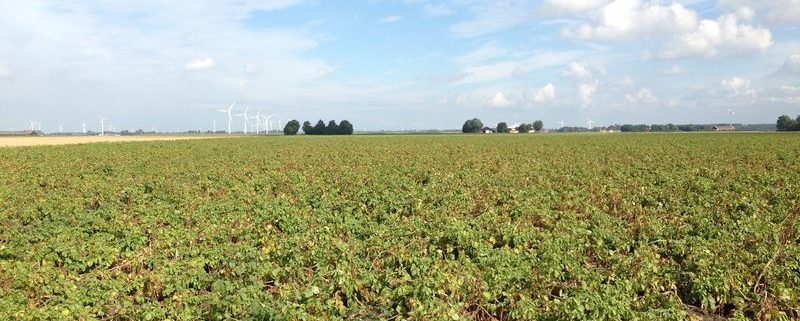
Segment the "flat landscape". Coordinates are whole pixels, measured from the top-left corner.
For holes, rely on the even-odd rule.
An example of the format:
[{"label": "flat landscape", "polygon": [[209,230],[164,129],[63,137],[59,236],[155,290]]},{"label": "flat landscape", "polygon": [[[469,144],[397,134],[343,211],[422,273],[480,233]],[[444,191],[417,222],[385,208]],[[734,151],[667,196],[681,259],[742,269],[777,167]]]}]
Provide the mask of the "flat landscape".
[{"label": "flat landscape", "polygon": [[54,146],[0,149],[0,320],[240,320],[462,320],[797,320],[800,313],[800,135],[772,133],[581,134],[265,137]]},{"label": "flat landscape", "polygon": [[54,136],[32,137],[0,137],[0,147],[13,147],[30,146],[53,145],[66,145],[90,143],[127,142],[156,141],[189,140],[198,139],[218,138],[222,136],[203,136],[181,135],[170,136],[168,135],[154,135],[150,136]]}]

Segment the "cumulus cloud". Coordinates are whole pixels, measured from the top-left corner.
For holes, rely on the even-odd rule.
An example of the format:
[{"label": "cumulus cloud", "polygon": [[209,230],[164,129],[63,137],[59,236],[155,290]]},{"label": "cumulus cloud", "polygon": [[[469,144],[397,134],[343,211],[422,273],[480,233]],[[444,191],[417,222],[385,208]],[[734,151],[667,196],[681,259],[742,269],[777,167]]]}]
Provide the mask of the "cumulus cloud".
[{"label": "cumulus cloud", "polygon": [[751,81],[752,80],[738,77],[734,77],[729,79],[723,79],[721,82],[721,86],[728,91],[733,93],[734,96],[755,96],[755,91],[751,87]]},{"label": "cumulus cloud", "polygon": [[490,101],[489,104],[494,107],[507,107],[511,106],[515,103],[514,102],[507,98],[505,94],[502,92],[498,91],[495,95]]},{"label": "cumulus cloud", "polygon": [[625,99],[632,104],[649,104],[653,103],[657,101],[657,97],[653,95],[650,89],[645,87],[641,87],[636,93],[630,93],[625,95]]},{"label": "cumulus cloud", "polygon": [[659,55],[665,58],[678,58],[692,56],[712,57],[718,55],[721,50],[729,50],[735,53],[740,54],[763,51],[773,45],[772,34],[769,30],[762,28],[744,24],[739,24],[735,15],[725,15],[716,20],[702,20],[696,30],[676,36]]},{"label": "cumulus cloud", "polygon": [[556,98],[556,93],[554,84],[549,83],[541,88],[537,90],[533,93],[532,98],[533,102],[538,103],[544,103],[552,101]]},{"label": "cumulus cloud", "polygon": [[563,35],[594,40],[627,40],[676,32],[693,30],[698,25],[698,15],[677,2],[665,7],[655,3],[643,3],[639,0],[616,0],[602,8],[599,21],[595,24],[583,24],[575,28],[564,28]]},{"label": "cumulus cloud", "polygon": [[188,70],[203,70],[211,68],[215,66],[216,64],[214,60],[210,58],[198,58],[192,60],[185,64],[184,68]]},{"label": "cumulus cloud", "polygon": [[402,16],[394,15],[390,15],[379,20],[378,22],[381,23],[391,23],[396,22],[402,19]]},{"label": "cumulus cloud", "polygon": [[598,86],[600,81],[595,80],[590,82],[585,82],[578,85],[578,93],[583,107],[585,107],[592,104],[593,97],[597,91]]},{"label": "cumulus cloud", "polygon": [[774,102],[778,102],[790,104],[795,104],[800,103],[800,86],[784,85],[778,88],[777,90],[773,91],[769,98],[769,101]]},{"label": "cumulus cloud", "polygon": [[746,8],[750,10],[753,16],[761,16],[761,20],[769,24],[785,25],[786,24],[796,24],[800,23],[800,1],[796,0],[720,0],[717,5],[721,10],[736,10],[737,12],[742,8]]},{"label": "cumulus cloud", "polygon": [[796,54],[790,56],[778,69],[773,75],[780,76],[800,76],[800,54]]},{"label": "cumulus cloud", "polygon": [[[595,78],[593,70],[588,63],[573,61],[568,64],[567,68],[563,73],[564,76],[574,79],[576,82],[576,90],[581,103],[581,107],[585,107],[592,104],[593,100],[593,97],[597,91],[600,82]],[[601,72],[603,71],[595,67],[594,70]]]},{"label": "cumulus cloud", "polygon": [[573,61],[568,65],[568,69],[564,73],[564,75],[570,77],[574,78],[578,80],[588,80],[593,78],[593,74],[589,69],[588,64],[584,62],[577,62]]},{"label": "cumulus cloud", "polygon": [[644,2],[640,0],[616,0],[600,8],[596,21],[562,29],[562,36],[590,40],[625,41],[648,39],[669,39],[668,44],[660,52],[658,56],[662,58],[678,58],[690,56],[712,57],[728,50],[736,54],[743,54],[762,51],[773,45],[772,32],[764,27],[739,22],[752,20],[754,14],[752,10],[741,8],[734,13],[721,16],[715,20],[702,18],[694,11],[679,3],[673,3],[665,7],[658,2]]}]

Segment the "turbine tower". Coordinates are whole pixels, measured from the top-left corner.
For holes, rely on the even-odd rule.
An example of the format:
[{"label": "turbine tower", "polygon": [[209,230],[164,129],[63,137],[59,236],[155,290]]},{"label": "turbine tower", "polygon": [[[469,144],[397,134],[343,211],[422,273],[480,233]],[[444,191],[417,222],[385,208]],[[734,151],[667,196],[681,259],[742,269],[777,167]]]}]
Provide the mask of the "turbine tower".
[{"label": "turbine tower", "polygon": [[588,118],[587,123],[589,131],[590,130],[593,128],[594,121],[591,120],[591,118]]},{"label": "turbine tower", "polygon": [[104,135],[105,127],[105,120],[106,120],[101,114],[100,119],[100,124],[101,128],[100,132],[100,136],[102,136]]},{"label": "turbine tower", "polygon": [[261,124],[261,120],[263,115],[261,113],[260,108],[259,108],[255,117],[256,121],[256,133],[257,135],[260,134]]},{"label": "turbine tower", "polygon": [[228,128],[227,132],[230,136],[231,133],[232,117],[231,111],[232,113],[232,108],[235,106],[236,102],[234,102],[226,109],[218,110],[218,112],[222,112],[227,114],[228,122]]},{"label": "turbine tower", "polygon": [[249,111],[249,106],[246,106],[244,112],[240,114],[237,114],[237,116],[242,116],[244,120],[244,125],[243,132],[246,136],[247,133],[249,120],[247,115],[248,109]]},{"label": "turbine tower", "polygon": [[275,115],[266,115],[268,116],[263,116],[266,129],[265,129],[267,134],[271,133],[270,132],[270,122],[271,124],[270,118],[271,118]]},{"label": "turbine tower", "polygon": [[733,120],[735,115],[736,115],[734,110],[732,109],[728,109],[728,110],[730,117],[730,126],[733,127]]},{"label": "turbine tower", "polygon": [[562,117],[561,123],[560,121],[561,128],[565,127],[565,121]]},{"label": "turbine tower", "polygon": [[87,126],[84,120],[82,123],[82,132],[84,135],[87,134]]}]

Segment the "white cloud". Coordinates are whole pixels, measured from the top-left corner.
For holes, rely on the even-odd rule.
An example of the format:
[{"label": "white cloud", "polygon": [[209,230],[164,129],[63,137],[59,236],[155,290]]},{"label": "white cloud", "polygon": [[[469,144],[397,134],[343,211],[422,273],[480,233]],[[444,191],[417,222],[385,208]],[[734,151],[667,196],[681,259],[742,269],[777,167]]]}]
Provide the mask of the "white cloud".
[{"label": "white cloud", "polygon": [[662,73],[668,75],[682,75],[687,73],[687,70],[679,65],[673,65],[668,69],[663,71]]},{"label": "white cloud", "polygon": [[500,47],[494,42],[490,42],[482,45],[478,48],[472,51],[459,56],[454,59],[455,62],[461,64],[470,64],[505,56],[509,53],[509,50]]},{"label": "white cloud", "polygon": [[583,62],[581,63],[573,61],[568,65],[568,69],[564,73],[564,75],[574,78],[578,80],[585,80],[592,79],[593,75],[589,68],[587,63]]},{"label": "white cloud", "polygon": [[594,40],[627,40],[693,30],[698,25],[698,15],[677,2],[665,7],[655,3],[643,3],[639,0],[616,0],[602,8],[599,21],[595,25],[589,24],[583,24],[576,28],[564,28],[563,35]]},{"label": "white cloud", "polygon": [[763,51],[773,45],[772,33],[766,29],[738,23],[736,15],[725,15],[716,20],[703,20],[695,31],[679,35],[673,38],[672,42],[659,54],[663,58],[678,58],[692,56],[712,57],[718,55],[721,50],[729,50],[735,53],[740,54]]},{"label": "white cloud", "polygon": [[531,13],[535,9],[535,4],[528,0],[473,0],[471,1],[454,1],[461,6],[465,6],[467,10],[473,12],[474,16],[470,19],[458,22],[451,26],[450,31],[459,37],[468,38],[482,36],[510,28],[526,22],[531,22]]},{"label": "white cloud", "polygon": [[585,62],[572,61],[567,65],[567,69],[563,72],[563,76],[571,78],[576,81],[576,91],[581,103],[581,107],[585,108],[593,103],[593,98],[598,89],[599,83],[594,74],[595,72],[604,73],[604,69],[595,67],[594,68]]},{"label": "white cloud", "polygon": [[11,73],[8,67],[2,62],[0,62],[0,77],[2,77],[10,75]]},{"label": "white cloud", "polygon": [[659,99],[653,95],[650,89],[645,87],[641,87],[638,92],[634,93],[630,93],[625,95],[625,99],[632,104],[650,104],[655,102]]},{"label": "white cloud", "polygon": [[720,0],[717,5],[722,10],[736,10],[737,12],[742,8],[747,8],[754,13],[752,15],[758,17],[769,24],[786,25],[796,24],[800,23],[800,0]]},{"label": "white cloud", "polygon": [[537,90],[533,93],[532,98],[533,102],[538,103],[544,103],[552,101],[556,98],[556,93],[554,84],[549,83],[541,88]]},{"label": "white cloud", "polygon": [[567,51],[565,52],[537,52],[525,55],[516,60],[495,62],[493,63],[467,66],[462,69],[456,83],[462,84],[491,81],[510,78],[548,67],[561,65],[573,59],[578,56],[578,52]]},{"label": "white cloud", "polygon": [[778,76],[800,76],[800,54],[794,54],[789,57],[779,68],[774,74]]},{"label": "white cloud", "polygon": [[451,15],[455,12],[454,9],[444,4],[425,4],[424,7],[426,13],[431,16],[447,16]]},{"label": "white cloud", "polygon": [[589,82],[585,82],[578,85],[578,93],[583,107],[591,105],[593,101],[593,97],[597,91],[597,89],[599,84],[600,83],[596,80]]},{"label": "white cloud", "polygon": [[494,107],[507,107],[511,106],[515,103],[514,102],[507,98],[502,92],[498,91],[495,95],[490,101],[489,104]]},{"label": "white cloud", "polygon": [[539,12],[548,15],[566,14],[577,13],[597,8],[606,4],[611,0],[545,0],[543,4],[539,9]]},{"label": "white cloud", "polygon": [[[14,62],[15,90],[1,93],[7,101],[19,102],[20,108],[44,110],[51,105],[81,106],[80,110],[91,110],[92,114],[109,109],[107,105],[87,101],[82,93],[88,87],[95,88],[96,101],[120,101],[113,109],[132,114],[145,104],[154,109],[175,110],[198,108],[198,101],[208,104],[217,104],[232,98],[289,105],[300,92],[307,99],[323,90],[308,91],[309,86],[320,86],[319,79],[333,68],[326,61],[305,55],[306,51],[317,48],[319,36],[307,27],[294,29],[247,26],[244,21],[252,16],[253,10],[274,10],[303,2],[294,0],[222,1],[203,4],[144,0],[132,2],[108,1],[93,2],[25,1],[2,7],[0,11],[0,51]],[[34,99],[28,98],[45,83],[49,84],[47,97]],[[249,73],[248,63],[258,66],[258,73]],[[186,70],[203,69],[203,73],[185,74]],[[271,88],[268,94],[262,88]]]},{"label": "white cloud", "polygon": [[723,15],[715,20],[703,19],[694,11],[679,3],[673,3],[664,7],[658,2],[645,2],[641,0],[616,0],[600,8],[596,21],[562,29],[562,36],[591,40],[626,41],[653,39],[669,39],[668,45],[660,51],[658,56],[662,58],[678,58],[690,56],[713,57],[724,51],[731,51],[736,54],[744,54],[763,51],[770,47],[773,43],[771,31],[762,27],[739,22],[753,19],[754,12],[748,8],[739,8],[735,14]]},{"label": "white cloud", "polygon": [[214,60],[210,58],[198,58],[193,60],[192,60],[185,64],[184,68],[188,70],[203,70],[211,68],[215,66],[216,64]]},{"label": "white cloud", "polygon": [[749,79],[737,77],[734,77],[729,79],[723,79],[721,82],[722,87],[727,90],[733,93],[734,96],[755,96],[755,91],[751,87],[751,80]]},{"label": "white cloud", "polygon": [[395,15],[391,15],[383,18],[378,21],[380,23],[391,23],[396,22],[402,19],[402,16]]},{"label": "white cloud", "polygon": [[777,89],[777,91],[773,91],[772,95],[769,98],[770,101],[775,102],[780,102],[790,104],[795,104],[800,103],[800,86],[784,85]]}]

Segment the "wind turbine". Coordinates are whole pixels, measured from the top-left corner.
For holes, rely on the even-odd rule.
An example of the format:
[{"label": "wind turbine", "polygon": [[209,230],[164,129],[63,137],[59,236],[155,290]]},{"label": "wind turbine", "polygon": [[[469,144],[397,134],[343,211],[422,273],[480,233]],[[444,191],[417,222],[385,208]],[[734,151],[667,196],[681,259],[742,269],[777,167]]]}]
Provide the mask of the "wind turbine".
[{"label": "wind turbine", "polygon": [[262,115],[260,109],[261,108],[259,108],[255,117],[256,121],[256,133],[257,135],[260,134],[261,125],[261,121]]},{"label": "wind turbine", "polygon": [[100,136],[102,136],[104,135],[105,127],[105,120],[106,120],[101,114],[100,119],[100,123],[101,127]]},{"label": "wind turbine", "polygon": [[733,127],[733,121],[734,117],[736,114],[734,110],[732,109],[728,109],[728,111],[730,115],[730,126]]},{"label": "wind turbine", "polygon": [[31,120],[29,120],[30,128],[31,131],[36,130],[35,126],[36,124],[37,123]]},{"label": "wind turbine", "polygon": [[249,120],[247,115],[248,109],[249,111],[249,106],[246,106],[244,112],[240,114],[237,114],[237,116],[242,116],[244,120],[244,127],[243,131],[246,136],[247,133]]},{"label": "wind turbine", "polygon": [[228,120],[228,129],[227,131],[229,135],[231,134],[232,116],[231,111],[232,113],[232,108],[235,106],[236,102],[234,102],[226,109],[218,110],[218,112],[222,112],[227,114]]},{"label": "wind turbine", "polygon": [[87,134],[87,126],[84,120],[82,123],[82,131],[84,135]]},{"label": "wind turbine", "polygon": [[565,127],[565,121],[562,117],[561,123],[560,121],[561,128]]},{"label": "wind turbine", "polygon": [[214,118],[212,118],[213,128],[213,133],[216,133],[217,132],[216,123],[216,119]]},{"label": "wind turbine", "polygon": [[593,122],[589,117],[587,121],[588,128],[590,131],[593,127],[594,120]]},{"label": "wind turbine", "polygon": [[63,134],[63,125],[59,124],[59,133],[62,134]]},{"label": "wind turbine", "polygon": [[266,116],[262,116],[264,117],[264,121],[266,128],[266,133],[269,134],[270,132],[270,122],[271,124],[270,118],[271,118],[275,115],[268,115]]}]

